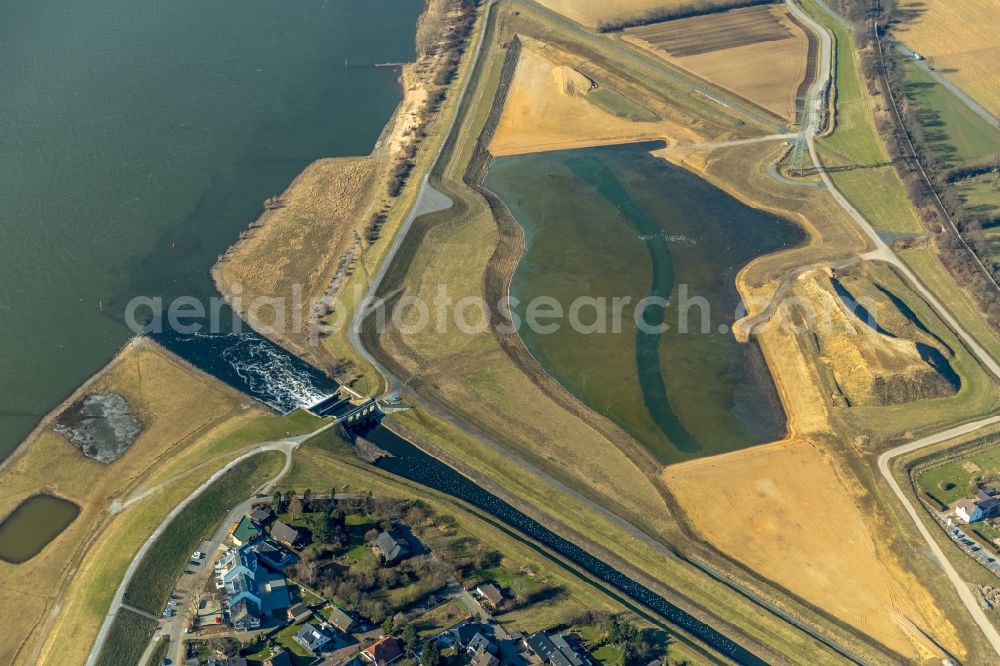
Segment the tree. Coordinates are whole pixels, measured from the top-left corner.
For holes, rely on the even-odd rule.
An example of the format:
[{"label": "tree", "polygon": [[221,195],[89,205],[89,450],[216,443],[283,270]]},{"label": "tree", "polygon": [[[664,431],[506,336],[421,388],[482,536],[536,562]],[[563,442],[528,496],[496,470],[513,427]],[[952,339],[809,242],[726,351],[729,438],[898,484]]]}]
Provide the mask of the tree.
[{"label": "tree", "polygon": [[436,640],[429,639],[424,642],[422,650],[420,662],[421,666],[440,666],[441,662],[441,650],[439,645]]},{"label": "tree", "polygon": [[419,638],[416,630],[413,624],[407,623],[403,628],[401,634],[401,638],[406,647],[407,656],[412,656],[417,646]]},{"label": "tree", "polygon": [[294,519],[300,516],[303,512],[303,503],[301,499],[297,497],[293,497],[289,503],[288,507],[288,511],[291,516]]},{"label": "tree", "polygon": [[386,617],[382,624],[381,628],[381,632],[383,636],[388,636],[392,635],[394,627],[394,619],[391,615]]},{"label": "tree", "polygon": [[338,541],[341,534],[341,527],[334,514],[322,514],[313,520],[313,532],[315,537],[323,543],[330,544]]},{"label": "tree", "polygon": [[309,511],[311,508],[312,492],[310,488],[306,488],[303,493],[302,500],[304,510]]},{"label": "tree", "polygon": [[276,489],[273,493],[272,498],[272,510],[277,513],[280,513],[282,506],[282,495],[281,491]]}]

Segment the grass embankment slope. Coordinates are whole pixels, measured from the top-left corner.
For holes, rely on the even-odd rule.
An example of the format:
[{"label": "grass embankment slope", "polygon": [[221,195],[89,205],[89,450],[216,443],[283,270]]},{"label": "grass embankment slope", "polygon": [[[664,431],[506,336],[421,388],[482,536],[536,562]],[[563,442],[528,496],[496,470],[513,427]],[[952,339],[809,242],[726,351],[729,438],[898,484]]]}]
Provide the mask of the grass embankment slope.
[{"label": "grass embankment slope", "polygon": [[[869,97],[858,67],[857,57],[848,29],[821,10],[811,0],[803,0],[803,7],[821,24],[830,30],[836,41],[835,80],[836,120],[832,134],[818,142],[821,157],[827,167],[846,169],[832,172],[831,177],[839,189],[877,229],[896,232],[924,233],[925,229],[918,219],[907,197],[904,186],[892,166],[887,164],[887,152],[874,127],[876,103]],[[1000,357],[1000,339],[985,320],[978,307],[968,294],[955,283],[929,244],[920,244],[900,252],[900,256],[911,268],[938,296],[981,345],[996,357]]]},{"label": "grass embankment slope", "polygon": [[[529,539],[515,532],[461,501],[398,477],[361,462],[350,446],[332,431],[310,441],[296,452],[292,468],[279,485],[280,489],[302,491],[306,488],[334,488],[348,492],[371,491],[374,495],[418,500],[427,503],[437,515],[453,517],[460,531],[503,553],[501,567],[492,578],[502,585],[511,572],[531,571],[531,578],[513,581],[520,585],[545,581],[560,589],[561,593],[549,599],[504,613],[496,619],[509,630],[536,631],[553,627],[586,610],[617,612],[630,611],[641,614],[645,612]],[[692,664],[718,663],[711,652],[688,637],[673,633],[679,643],[667,651],[672,658],[688,658]],[[654,619],[654,626],[670,630]]]},{"label": "grass embankment slope", "polygon": [[322,159],[308,166],[275,202],[212,269],[216,285],[236,311],[258,330],[316,364],[328,366],[333,359],[318,357],[323,348],[314,341],[320,332],[315,311],[318,302],[338,275],[343,278],[352,265],[341,265],[352,250],[359,251],[358,240],[371,215],[371,209],[383,189],[376,181],[378,159],[370,157]]},{"label": "grass embankment slope", "polygon": [[[4,614],[9,638],[1,655],[3,663],[81,663],[132,555],[172,507],[212,473],[252,444],[315,429],[317,420],[297,414],[287,418],[274,417],[247,398],[200,373],[148,340],[127,346],[106,370],[58,409],[57,413],[88,393],[114,391],[123,395],[141,418],[145,430],[121,458],[107,465],[86,458],[59,434],[41,427],[0,473],[0,482],[7,491],[1,501],[4,513],[28,496],[42,490],[71,500],[83,507],[77,519],[36,557],[18,566],[0,563],[0,581],[16,611]],[[111,506],[147,489],[154,489],[150,497],[116,513]]]},{"label": "grass embankment slope", "polygon": [[[253,456],[237,464],[182,510],[153,544],[141,561],[125,594],[124,603],[158,617],[182,570],[201,540],[207,538],[218,527],[219,515],[250,496],[255,490],[277,475],[284,465],[285,457],[281,452],[267,451]],[[150,636],[141,632],[152,621],[127,609],[120,609],[97,661],[98,666],[114,666],[137,663],[144,651]]]},{"label": "grass embankment slope", "polygon": [[[471,437],[422,411],[393,418],[418,440],[548,525],[558,520],[556,527],[690,609],[690,602],[678,597],[677,590],[785,655],[807,655],[818,663],[831,656],[806,636],[764,614],[727,588],[706,581],[704,576],[631,533],[616,519],[566,488],[573,488],[663,539],[678,533],[658,489],[659,468],[619,434],[581,410],[560,388],[537,375],[528,378],[491,335],[402,335],[394,331],[377,340],[389,352],[380,356],[425,397],[503,444],[495,446]],[[420,218],[388,275],[386,292],[403,285],[408,295],[432,295],[438,284],[446,283],[453,298],[480,294],[480,279],[488,271],[497,241],[497,225],[483,200],[462,188],[462,177],[489,111],[501,74],[502,52],[485,61],[470,94],[471,102],[446,160],[441,186],[459,202],[456,210]],[[553,31],[564,43],[568,36],[550,27],[530,25],[527,10],[522,10],[515,25],[511,16],[503,16],[504,26],[523,35],[528,29]],[[589,540],[600,533],[600,544]],[[504,256],[516,260],[516,250]],[[607,56],[592,58],[599,63]]]},{"label": "grass embankment slope", "polygon": [[898,4],[898,20],[892,26],[893,35],[920,54],[943,75],[996,116],[1000,114],[1000,74],[994,64],[1000,60],[1000,23],[997,19],[997,7],[994,0],[964,0],[960,3],[949,0],[905,0]]},{"label": "grass embankment slope", "polygon": [[804,29],[794,22],[785,7],[760,6],[682,19],[627,29],[623,33],[623,39],[653,53],[667,62],[680,67],[786,120],[795,120],[803,81],[812,69],[809,39]]}]

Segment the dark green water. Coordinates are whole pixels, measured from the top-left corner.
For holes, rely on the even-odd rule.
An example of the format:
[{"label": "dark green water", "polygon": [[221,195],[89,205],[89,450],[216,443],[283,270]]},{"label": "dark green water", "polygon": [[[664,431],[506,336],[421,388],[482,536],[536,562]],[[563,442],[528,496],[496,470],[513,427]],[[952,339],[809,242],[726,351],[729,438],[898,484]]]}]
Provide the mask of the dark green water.
[{"label": "dark green water", "polygon": [[73,522],[81,508],[73,502],[45,494],[31,496],[15,509],[0,525],[0,559],[13,563],[21,563],[35,556],[51,541]]},{"label": "dark green water", "polygon": [[[595,305],[580,307],[576,330],[567,316],[553,334],[521,326],[521,338],[543,367],[585,403],[618,423],[665,463],[732,450],[780,438],[785,432],[786,418],[758,347],[736,343],[729,329],[739,315],[740,298],[734,284],[737,272],[753,258],[800,242],[804,237],[796,226],[747,206],[694,175],[651,156],[647,145],[562,151],[496,159],[485,184],[498,194],[525,230],[526,249],[512,281],[511,296],[519,301],[513,310],[526,322],[528,304],[542,295],[554,298],[568,315],[574,301],[584,296],[604,301],[603,313]],[[652,304],[639,312],[647,328],[636,325],[636,304],[650,296],[670,300],[666,308]],[[621,309],[620,329],[615,330],[614,297],[632,299]]]},{"label": "dark green water", "polygon": [[264,198],[282,191],[307,164],[318,157],[368,153],[401,96],[394,69],[372,67],[372,63],[413,59],[415,22],[424,3],[418,0],[176,0],[169,2],[54,0],[0,0],[0,295],[0,457],[4,457],[49,410],[108,360],[129,335],[120,318],[132,296],[215,295],[208,273],[213,261],[259,213]]}]

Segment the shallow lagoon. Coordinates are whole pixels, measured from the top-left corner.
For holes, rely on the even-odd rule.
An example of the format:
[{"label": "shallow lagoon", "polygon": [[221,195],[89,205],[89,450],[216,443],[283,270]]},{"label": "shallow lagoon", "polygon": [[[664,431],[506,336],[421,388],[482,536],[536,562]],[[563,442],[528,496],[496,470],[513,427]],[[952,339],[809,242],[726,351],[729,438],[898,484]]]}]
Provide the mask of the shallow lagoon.
[{"label": "shallow lagoon", "polygon": [[[526,248],[510,287],[514,311],[524,322],[530,301],[543,296],[555,298],[567,314],[578,297],[604,299],[604,317],[592,306],[580,307],[578,321],[583,324],[605,321],[605,332],[580,332],[565,318],[555,333],[546,334],[520,327],[523,342],[541,365],[584,403],[619,424],[664,463],[733,450],[783,437],[787,420],[761,353],[755,344],[740,345],[729,332],[741,305],[734,281],[739,270],[755,257],[800,243],[805,237],[800,229],[787,221],[749,207],[695,175],[650,155],[651,144],[552,152],[496,159],[484,184],[499,195],[525,230]],[[646,333],[635,324],[636,304],[650,296],[669,298],[667,308],[648,307],[643,311]],[[620,332],[614,328],[614,297],[632,299],[621,308]]]},{"label": "shallow lagoon", "polygon": [[28,498],[13,511],[0,525],[0,559],[13,563],[21,563],[32,558],[69,526],[80,512],[80,507],[72,502],[46,494],[38,494]]}]

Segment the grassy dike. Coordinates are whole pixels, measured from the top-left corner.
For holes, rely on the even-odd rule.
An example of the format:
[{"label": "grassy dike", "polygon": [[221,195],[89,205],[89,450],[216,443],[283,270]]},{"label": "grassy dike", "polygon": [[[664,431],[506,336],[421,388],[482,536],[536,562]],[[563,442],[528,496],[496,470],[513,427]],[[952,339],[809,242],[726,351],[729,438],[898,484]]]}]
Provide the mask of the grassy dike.
[{"label": "grassy dike", "polygon": [[531,568],[536,579],[546,580],[565,590],[567,594],[537,608],[505,613],[499,620],[510,629],[546,628],[565,622],[566,617],[587,609],[636,613],[644,623],[668,632],[676,642],[669,650],[669,655],[676,660],[687,659],[690,664],[717,664],[728,663],[692,637],[676,631],[629,600],[537,543],[462,501],[401,478],[362,462],[347,443],[332,429],[310,441],[296,452],[291,470],[277,488],[284,490],[295,490],[300,493],[307,488],[335,488],[346,491],[371,491],[374,495],[410,499],[417,498],[429,505],[437,514],[452,516],[462,531],[499,550],[503,555],[506,569]]},{"label": "grassy dike", "polygon": [[[858,60],[848,28],[828,15],[811,0],[801,0],[802,7],[818,22],[830,30],[836,42],[835,81],[836,118],[833,133],[819,141],[821,157],[828,167],[878,164],[888,161],[888,153],[874,126],[873,105],[858,67]],[[883,230],[921,233],[926,230],[917,217],[893,166],[862,168],[831,173],[831,177],[842,192],[877,228]],[[932,247],[923,245],[901,252],[900,256],[922,281],[932,289],[983,347],[1000,359],[1000,338],[990,326],[976,304],[954,280],[940,261]]]},{"label": "grassy dike", "polygon": [[[217,527],[219,515],[248,497],[259,487],[278,474],[284,463],[284,455],[276,451],[269,451],[254,456],[237,464],[181,511],[143,557],[125,594],[124,603],[158,617],[185,564],[198,543]],[[145,650],[155,622],[127,609],[120,609],[97,661],[98,666],[114,666],[137,663]]]},{"label": "grassy dike", "polygon": [[[282,437],[287,433],[302,434],[315,430],[321,420],[299,413],[284,417],[261,415],[221,427],[204,435],[183,450],[174,453],[148,469],[146,474],[126,490],[118,490],[117,497],[125,499],[135,492],[152,491],[151,495],[117,513],[106,513],[103,521],[94,527],[79,555],[79,560],[58,599],[60,610],[58,621],[37,627],[36,646],[19,654],[16,663],[57,665],[84,662],[127,568],[138,549],[172,509],[227,463],[263,442]],[[176,576],[177,571],[171,570],[169,575]]]},{"label": "grassy dike", "polygon": [[[703,608],[715,618],[712,623],[734,636],[771,650],[774,659],[796,660],[807,654],[812,663],[834,663],[840,659],[814,639],[768,613],[748,599],[670,554],[670,549],[640,536],[630,523],[666,544],[683,539],[666,503],[658,493],[657,472],[624,465],[611,456],[616,447],[608,441],[593,447],[572,444],[580,421],[564,411],[548,411],[537,421],[564,435],[560,443],[547,439],[530,441],[532,426],[518,434],[518,423],[499,423],[468,412],[469,407],[486,402],[497,416],[516,413],[518,406],[511,402],[521,387],[532,387],[516,365],[497,357],[495,340],[420,340],[434,349],[450,348],[451,354],[435,366],[433,377],[419,358],[399,362],[422,373],[420,393],[448,415],[447,420],[423,410],[396,419],[417,442],[483,483],[542,523],[592,549],[608,561],[696,615],[708,619]],[[465,169],[477,147],[476,142],[487,119],[501,75],[504,53],[498,49],[488,52],[473,75],[461,122],[450,139],[433,183],[457,200],[455,209],[419,219],[387,275],[385,291],[408,283],[411,267],[416,275],[429,268],[435,279],[458,287],[454,297],[480,292],[475,278],[459,280],[464,262],[469,272],[487,261],[496,237],[496,223],[482,199],[464,186]],[[467,386],[487,391],[492,385],[511,389],[493,396],[472,392],[466,401],[440,402],[433,390],[463,368],[477,368],[480,378],[469,376]],[[786,598],[779,603],[850,645],[864,642],[839,627],[828,627],[809,610]],[[366,344],[371,350],[390,344],[380,359],[397,368],[395,352],[405,352],[405,341],[380,340],[369,335]],[[535,20],[529,5],[518,3],[518,17],[503,13],[497,22],[517,21],[519,28]],[[559,464],[559,454],[545,449],[556,442],[571,448],[572,467]],[[472,436],[447,422],[453,416],[489,439]],[[592,468],[614,476],[605,482],[587,475]],[[422,252],[423,239],[439,249],[431,258]],[[442,257],[450,252],[460,253],[464,261],[446,263]],[[543,26],[545,30],[559,34],[559,29]],[[432,352],[424,361],[436,359]]]}]

